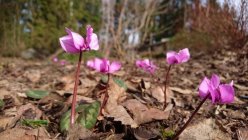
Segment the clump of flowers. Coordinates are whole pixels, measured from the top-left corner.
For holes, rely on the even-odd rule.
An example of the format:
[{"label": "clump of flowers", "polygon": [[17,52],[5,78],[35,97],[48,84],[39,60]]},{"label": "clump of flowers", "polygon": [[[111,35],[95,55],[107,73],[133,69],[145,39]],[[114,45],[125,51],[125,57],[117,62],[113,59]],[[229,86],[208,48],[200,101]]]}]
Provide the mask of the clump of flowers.
[{"label": "clump of flowers", "polygon": [[[75,110],[76,102],[77,88],[79,81],[78,79],[82,56],[82,52],[92,50],[98,50],[99,48],[98,40],[97,35],[93,33],[93,29],[89,24],[86,28],[86,37],[84,38],[79,34],[70,30],[70,29],[66,28],[67,35],[60,38],[59,40],[62,47],[65,51],[72,54],[79,53],[79,58],[76,72],[74,89],[73,92],[73,97],[71,111],[71,116],[70,121],[71,127],[75,121]],[[205,76],[199,86],[199,96],[202,100],[190,117],[189,119],[173,138],[173,140],[176,140],[179,136],[185,129],[200,108],[207,99],[211,99],[213,104],[220,104],[233,103],[234,99],[235,92],[233,86],[233,81],[228,84],[221,84],[219,76],[215,74],[213,74],[210,80]],[[120,62],[116,61],[111,62],[105,58],[101,59],[99,58],[95,58],[87,61],[87,67],[107,75],[108,77],[104,98],[101,107],[100,112],[102,115],[102,111],[106,104],[109,96],[108,91],[109,83],[111,74],[119,70],[122,66]],[[164,109],[166,106],[166,90],[167,84],[169,77],[169,72],[172,66],[176,64],[180,64],[186,62],[190,59],[190,54],[188,48],[184,48],[178,52],[172,51],[167,52],[166,56],[166,60],[169,65],[169,67],[166,73],[165,82],[164,87],[165,85],[164,96]],[[153,75],[155,71],[158,67],[154,63],[148,59],[142,60],[136,60],[136,66]],[[57,62],[60,61],[56,58],[52,61]]]},{"label": "clump of flowers", "polygon": [[99,48],[98,39],[96,34],[94,32],[93,34],[93,29],[89,24],[86,28],[86,35],[85,39],[79,34],[70,30],[71,29],[66,28],[67,35],[60,38],[59,39],[61,46],[64,50],[65,51],[68,53],[74,54],[75,53],[79,53],[79,58],[76,73],[75,78],[75,82],[74,86],[72,103],[71,112],[70,123],[71,127],[74,123],[75,121],[75,115],[76,101],[77,89],[79,81],[79,74],[81,63],[82,56],[82,52],[92,50],[98,50]]},{"label": "clump of flowers", "polygon": [[105,95],[101,106],[100,113],[102,116],[102,111],[106,104],[109,97],[108,92],[109,83],[110,79],[110,75],[115,72],[119,70],[120,70],[121,66],[121,63],[117,61],[113,61],[112,63],[108,60],[104,58],[102,59],[96,58],[92,60],[88,60],[87,62],[87,66],[92,69],[102,73],[107,74],[108,77],[105,91]]}]

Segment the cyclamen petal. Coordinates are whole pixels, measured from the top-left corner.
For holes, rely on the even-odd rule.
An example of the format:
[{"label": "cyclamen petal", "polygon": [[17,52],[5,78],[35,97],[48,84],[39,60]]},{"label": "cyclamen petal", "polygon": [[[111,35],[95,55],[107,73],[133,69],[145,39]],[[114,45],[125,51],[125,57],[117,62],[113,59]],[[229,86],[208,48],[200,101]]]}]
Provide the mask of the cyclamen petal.
[{"label": "cyclamen petal", "polygon": [[87,27],[87,36],[86,37],[87,45],[90,49],[94,50],[98,50],[99,49],[98,38],[96,34],[94,32],[93,34],[93,29],[89,24]]},{"label": "cyclamen petal", "polygon": [[88,67],[93,69],[94,67],[94,60],[88,60],[86,64],[87,66]]},{"label": "cyclamen petal", "polygon": [[71,29],[66,28],[67,33],[72,37],[74,45],[78,50],[85,50],[84,39],[81,35],[77,33],[70,30]]},{"label": "cyclamen petal", "polygon": [[121,68],[121,64],[118,62],[115,61],[113,62],[112,63],[109,67],[109,72],[112,73],[116,72],[117,71]]},{"label": "cyclamen petal", "polygon": [[207,96],[207,95],[209,92],[209,85],[210,81],[206,76],[201,83],[199,87],[199,95],[202,99]]},{"label": "cyclamen petal", "polygon": [[178,61],[176,57],[177,53],[173,51],[169,51],[171,52],[167,52],[166,56],[167,58],[166,59],[168,64],[173,64],[178,63]]},{"label": "cyclamen petal", "polygon": [[190,58],[190,54],[188,48],[186,48],[184,49],[179,51],[178,55],[179,57],[179,62],[182,63],[187,62]]},{"label": "cyclamen petal", "polygon": [[223,103],[229,103],[233,102],[234,98],[234,90],[233,86],[232,86],[228,84],[224,84],[219,86],[220,96],[220,102]]},{"label": "cyclamen petal", "polygon": [[75,49],[74,43],[72,37],[67,35],[68,36],[64,36],[60,38],[59,39],[61,45],[64,50],[69,53],[78,53],[81,51],[79,50],[76,48]]},{"label": "cyclamen petal", "polygon": [[214,74],[213,74],[211,78],[211,85],[214,86],[212,87],[216,89],[219,85],[220,83],[220,79],[218,75]]}]

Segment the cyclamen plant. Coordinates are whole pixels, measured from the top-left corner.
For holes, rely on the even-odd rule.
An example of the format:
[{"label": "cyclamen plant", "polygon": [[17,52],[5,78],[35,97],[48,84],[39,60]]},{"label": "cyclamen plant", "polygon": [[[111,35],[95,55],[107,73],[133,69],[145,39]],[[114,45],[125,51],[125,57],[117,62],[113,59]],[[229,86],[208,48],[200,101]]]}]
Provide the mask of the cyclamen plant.
[{"label": "cyclamen plant", "polygon": [[173,138],[172,140],[176,140],[179,136],[185,129],[191,121],[200,108],[207,99],[211,99],[212,103],[213,104],[220,103],[218,104],[223,104],[232,103],[234,100],[235,92],[233,86],[233,81],[230,82],[232,83],[226,84],[220,84],[220,77],[215,74],[213,74],[210,80],[206,77],[204,78],[199,86],[199,95],[202,100],[190,117],[189,119],[184,125],[176,134]]},{"label": "cyclamen plant", "polygon": [[66,28],[67,35],[60,38],[59,39],[61,46],[67,53],[75,54],[79,53],[79,58],[76,73],[75,78],[75,82],[74,86],[72,103],[70,121],[70,123],[71,127],[74,123],[75,121],[75,115],[76,101],[77,89],[79,81],[79,74],[81,63],[82,56],[82,52],[92,50],[98,50],[99,48],[98,39],[96,34],[94,32],[93,34],[93,29],[89,24],[86,28],[86,35],[85,39],[79,34],[70,30],[71,29]]},{"label": "cyclamen plant", "polygon": [[186,62],[190,59],[190,54],[188,48],[187,48],[180,50],[178,53],[174,51],[171,51],[167,52],[166,57],[167,62],[169,65],[169,67],[166,73],[164,85],[164,110],[166,107],[166,90],[169,79],[169,72],[172,66],[172,65],[176,64],[180,64]]},{"label": "cyclamen plant", "polygon": [[117,71],[121,68],[121,63],[116,61],[113,61],[111,64],[110,61],[104,58],[102,59],[96,58],[93,60],[88,60],[87,62],[87,66],[92,69],[102,73],[107,74],[108,79],[107,79],[105,95],[100,109],[100,113],[102,116],[102,111],[106,104],[108,100],[109,95],[108,94],[108,89],[109,85],[110,77],[111,74]]}]

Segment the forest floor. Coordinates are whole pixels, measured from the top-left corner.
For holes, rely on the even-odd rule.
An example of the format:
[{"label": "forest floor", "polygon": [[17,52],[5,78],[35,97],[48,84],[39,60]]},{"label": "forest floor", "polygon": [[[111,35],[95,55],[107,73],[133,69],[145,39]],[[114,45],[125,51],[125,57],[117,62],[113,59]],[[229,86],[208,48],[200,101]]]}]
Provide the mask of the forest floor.
[{"label": "forest floor", "polygon": [[[164,58],[153,60],[159,67],[154,77],[137,68],[134,63],[126,62],[122,62],[122,69],[112,76],[116,81],[110,81],[109,93],[109,98],[103,112],[103,116],[98,116],[96,124],[89,130],[76,126],[67,132],[62,132],[60,122],[62,117],[70,108],[74,83],[74,79],[76,63],[69,63],[62,65],[49,61],[33,61],[16,58],[0,58],[0,101],[0,140],[12,140],[61,139],[106,139],[110,140],[115,139],[163,139],[168,138],[175,132],[179,130],[188,119],[190,115],[201,101],[198,95],[198,88],[199,84],[205,76],[209,77],[213,74],[219,75],[222,83],[230,83],[233,79],[235,90],[235,99],[233,103],[225,105],[213,105],[210,100],[206,101],[193,120],[179,138],[183,140],[227,140],[231,139],[248,140],[248,57],[244,55],[243,56],[231,51],[220,51],[210,54],[200,53],[192,56],[190,60],[183,64],[173,66],[170,72],[170,78],[167,90],[167,106],[165,110],[162,110],[164,100],[163,89],[164,87],[165,73],[168,67]],[[80,83],[78,87],[78,93],[77,100],[79,104],[89,104],[95,101],[102,101],[104,94],[101,94],[106,78],[101,74],[91,70],[82,64],[80,75]],[[46,96],[36,97],[26,94],[34,90],[42,90],[47,92]]]}]

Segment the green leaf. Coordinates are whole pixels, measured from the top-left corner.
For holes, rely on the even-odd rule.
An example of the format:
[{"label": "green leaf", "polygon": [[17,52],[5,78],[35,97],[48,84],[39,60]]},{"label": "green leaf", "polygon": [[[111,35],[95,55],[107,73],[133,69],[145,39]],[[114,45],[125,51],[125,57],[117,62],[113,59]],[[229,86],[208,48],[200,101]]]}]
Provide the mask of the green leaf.
[{"label": "green leaf", "polygon": [[[119,86],[125,89],[126,91],[127,87],[127,86],[123,80],[119,78],[113,77],[113,81]],[[108,80],[107,76],[102,76],[101,79],[103,83],[107,83],[107,78]]]},{"label": "green leaf", "polygon": [[100,108],[100,103],[97,101],[91,104],[87,107],[85,109],[79,116],[77,119],[77,122],[83,126],[88,129],[90,129],[94,127],[97,120],[98,113]]},{"label": "green leaf", "polygon": [[29,126],[35,128],[42,126],[47,126],[49,122],[46,120],[34,120],[28,119],[24,119],[21,121],[22,125],[24,125]]},{"label": "green leaf", "polygon": [[48,91],[38,90],[29,90],[31,91],[27,91],[26,94],[28,97],[35,99],[40,99],[48,95],[50,93]]},{"label": "green leaf", "polygon": [[1,109],[4,105],[5,104],[3,100],[1,98],[0,101],[0,107]]},{"label": "green leaf", "polygon": [[160,132],[164,140],[165,139],[172,138],[175,134],[175,132],[171,130],[169,130],[161,129]]},{"label": "green leaf", "polygon": [[[76,113],[79,113],[79,117],[77,119],[76,123],[78,123],[82,125],[84,127],[88,129],[93,128],[97,120],[98,113],[100,108],[100,103],[97,101],[90,104],[86,104],[80,105],[76,107]],[[68,130],[70,125],[70,122],[71,110],[69,110],[61,117],[60,124],[60,130],[63,132]]]}]

